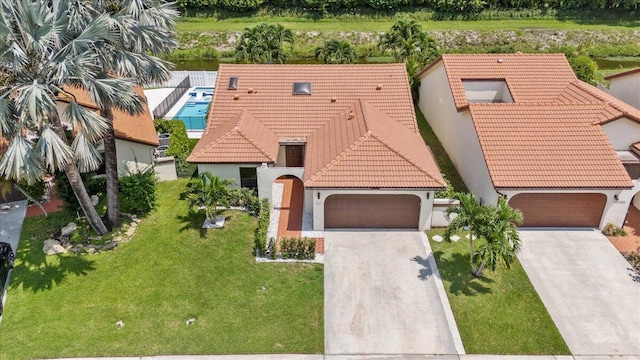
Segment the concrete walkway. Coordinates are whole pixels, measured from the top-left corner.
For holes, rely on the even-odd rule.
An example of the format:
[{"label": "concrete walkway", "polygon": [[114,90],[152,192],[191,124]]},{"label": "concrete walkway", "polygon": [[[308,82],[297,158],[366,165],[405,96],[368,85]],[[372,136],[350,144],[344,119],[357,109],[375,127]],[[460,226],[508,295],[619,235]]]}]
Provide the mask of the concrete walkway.
[{"label": "concrete walkway", "polygon": [[[0,209],[5,206],[9,206],[11,210],[0,210],[0,241],[9,243],[16,255],[19,242],[22,226],[27,209],[26,200],[16,202],[0,204]],[[6,304],[7,296],[6,292],[11,274],[11,269],[5,285],[0,283],[0,291],[3,291],[1,298],[4,306]],[[2,317],[0,314],[0,325],[2,321]]]},{"label": "concrete walkway", "polygon": [[440,292],[437,285],[440,280],[424,235],[420,232],[380,231],[365,232],[361,231],[326,231],[325,236],[325,290],[325,355],[349,355],[331,358],[351,359],[361,355],[376,355],[375,359],[385,359],[382,355],[407,354],[453,354],[464,353],[453,316],[448,316],[450,309],[444,290]]},{"label": "concrete walkway", "polygon": [[520,235],[524,246],[518,257],[536,290],[573,355],[629,355],[640,356],[640,276],[632,270],[629,264],[600,231],[588,230],[521,230]]},{"label": "concrete walkway", "polygon": [[180,355],[158,356],[129,357],[107,358],[74,358],[56,359],[59,360],[105,360],[109,359],[116,360],[402,360],[512,360],[640,360],[639,356],[573,356],[569,355],[563,356],[545,355],[537,356],[515,355],[317,355],[295,354],[270,354],[262,355]]}]

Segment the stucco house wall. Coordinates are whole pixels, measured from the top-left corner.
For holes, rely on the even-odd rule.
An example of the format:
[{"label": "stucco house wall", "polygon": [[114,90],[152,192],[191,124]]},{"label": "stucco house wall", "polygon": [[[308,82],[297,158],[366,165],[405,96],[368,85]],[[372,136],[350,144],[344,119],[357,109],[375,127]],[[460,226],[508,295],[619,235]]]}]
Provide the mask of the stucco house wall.
[{"label": "stucco house wall", "polygon": [[442,63],[436,65],[421,77],[419,107],[442,144],[469,190],[481,199],[483,203],[496,204],[499,196],[496,192],[491,181],[474,125],[468,110],[458,112],[455,105],[444,66]]},{"label": "stucco house wall", "polygon": [[410,194],[419,197],[421,201],[420,208],[419,223],[418,221],[419,230],[424,231],[431,228],[431,221],[434,196],[434,191],[416,190],[386,190],[382,189],[378,190],[356,189],[313,189],[312,193],[313,215],[313,229],[317,231],[324,231],[324,207],[326,199],[331,195],[340,194],[373,194],[377,195],[390,194]]},{"label": "stucco house wall", "polygon": [[[237,164],[198,164],[198,173],[209,172],[223,179],[231,179],[235,182],[235,186],[239,187],[241,183],[240,172],[240,167],[252,167],[257,168],[262,164],[252,163],[247,163]],[[258,184],[259,189],[261,184]]]},{"label": "stucco house wall", "polygon": [[629,150],[631,145],[640,141],[640,124],[627,118],[623,118],[601,125],[615,150]]},{"label": "stucco house wall", "polygon": [[640,73],[635,73],[611,79],[611,84],[607,92],[628,104],[640,109]]},{"label": "stucco house wall", "polygon": [[[116,147],[116,152],[119,170],[126,168],[133,172],[137,172],[137,167],[141,171],[145,169],[153,164],[153,146],[120,139],[115,139]],[[138,164],[136,168],[136,159]]]}]

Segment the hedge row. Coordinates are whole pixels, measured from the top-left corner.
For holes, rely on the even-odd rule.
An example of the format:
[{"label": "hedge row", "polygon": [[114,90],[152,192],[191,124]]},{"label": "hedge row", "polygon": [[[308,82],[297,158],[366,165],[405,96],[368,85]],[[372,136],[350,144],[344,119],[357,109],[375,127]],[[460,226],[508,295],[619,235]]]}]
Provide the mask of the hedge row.
[{"label": "hedge row", "polygon": [[240,12],[252,11],[264,6],[270,6],[280,8],[294,8],[323,11],[330,10],[342,10],[358,8],[367,8],[379,10],[393,10],[405,7],[417,7],[439,12],[452,13],[473,13],[488,9],[509,10],[539,9],[576,10],[589,9],[593,10],[608,9],[616,9],[629,10],[638,9],[638,0],[292,0],[177,0],[177,6],[182,11],[218,10],[219,9]]}]

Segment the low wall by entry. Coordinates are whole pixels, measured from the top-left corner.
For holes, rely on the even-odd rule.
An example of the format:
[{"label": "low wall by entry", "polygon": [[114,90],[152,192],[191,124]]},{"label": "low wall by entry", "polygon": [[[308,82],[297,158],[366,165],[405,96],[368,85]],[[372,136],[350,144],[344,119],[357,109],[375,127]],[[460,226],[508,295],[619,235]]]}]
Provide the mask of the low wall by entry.
[{"label": "low wall by entry", "polygon": [[[459,204],[459,200],[445,199],[434,199],[432,214],[431,225],[432,228],[447,227],[451,221],[446,218],[446,211],[450,206]],[[452,213],[451,219],[455,218],[457,215]]]},{"label": "low wall by entry", "polygon": [[170,156],[168,157],[160,157],[156,159],[155,169],[155,173],[159,181],[173,180],[177,179],[177,174],[174,157]]}]

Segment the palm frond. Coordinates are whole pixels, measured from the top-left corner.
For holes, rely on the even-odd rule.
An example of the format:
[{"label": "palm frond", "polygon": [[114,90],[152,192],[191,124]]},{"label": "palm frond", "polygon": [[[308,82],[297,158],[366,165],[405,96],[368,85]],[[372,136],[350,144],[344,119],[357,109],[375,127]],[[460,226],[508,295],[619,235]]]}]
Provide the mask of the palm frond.
[{"label": "palm frond", "polygon": [[74,155],[72,150],[58,135],[49,125],[45,125],[35,146],[35,150],[46,169],[53,173],[57,170],[63,170],[68,163],[73,159]]}]

